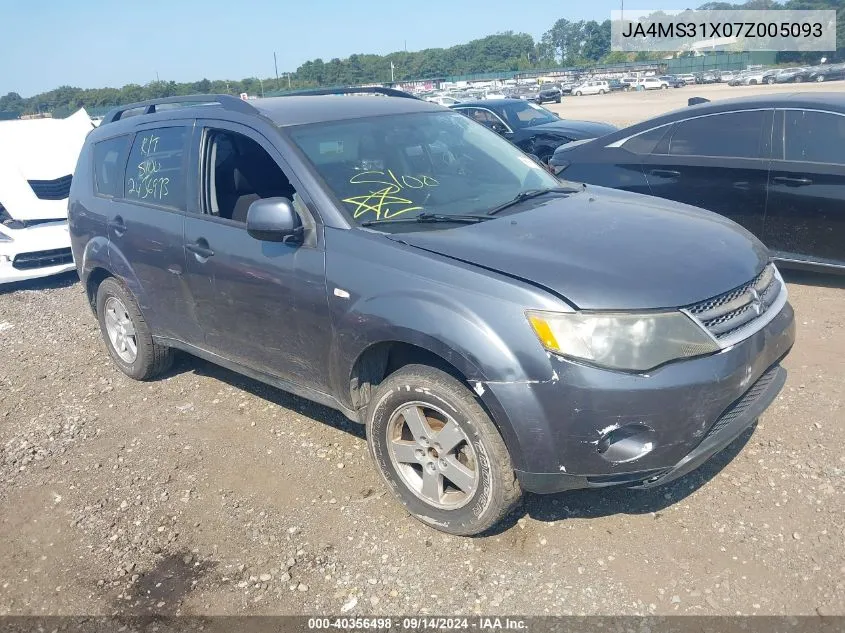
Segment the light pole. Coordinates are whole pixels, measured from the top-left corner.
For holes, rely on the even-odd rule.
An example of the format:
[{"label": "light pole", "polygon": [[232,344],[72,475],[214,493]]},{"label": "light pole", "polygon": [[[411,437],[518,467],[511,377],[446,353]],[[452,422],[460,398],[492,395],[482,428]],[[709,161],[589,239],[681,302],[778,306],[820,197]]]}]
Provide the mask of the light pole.
[{"label": "light pole", "polygon": [[394,81],[394,64],[391,60],[390,62],[391,76],[391,83],[395,82]]},{"label": "light pole", "polygon": [[261,93],[262,99],[264,96],[263,82],[260,77],[256,78],[258,79],[260,86]]}]

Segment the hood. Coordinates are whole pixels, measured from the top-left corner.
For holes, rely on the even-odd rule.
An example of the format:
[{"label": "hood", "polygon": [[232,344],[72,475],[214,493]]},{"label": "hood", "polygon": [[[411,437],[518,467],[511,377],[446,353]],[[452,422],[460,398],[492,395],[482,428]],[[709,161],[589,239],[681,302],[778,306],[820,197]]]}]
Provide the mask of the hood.
[{"label": "hood", "polygon": [[72,174],[87,135],[94,127],[87,113],[82,109],[66,119],[49,119],[17,120],[0,122],[0,203],[13,218],[19,220],[53,219],[66,217],[67,200],[42,200],[37,197],[29,184],[29,180],[55,180]]},{"label": "hood", "polygon": [[539,198],[543,202],[528,211],[508,213],[492,221],[450,229],[388,235],[390,239],[510,275],[544,287],[582,309],[628,310],[683,307],[720,294],[753,279],[769,260],[765,247],[745,229],[721,216],[685,205],[643,195],[590,186],[585,191],[570,196]]},{"label": "hood", "polygon": [[609,124],[589,121],[567,120],[562,120],[533,126],[527,129],[533,130],[537,130],[560,134],[574,140],[599,137],[617,130],[618,128]]}]

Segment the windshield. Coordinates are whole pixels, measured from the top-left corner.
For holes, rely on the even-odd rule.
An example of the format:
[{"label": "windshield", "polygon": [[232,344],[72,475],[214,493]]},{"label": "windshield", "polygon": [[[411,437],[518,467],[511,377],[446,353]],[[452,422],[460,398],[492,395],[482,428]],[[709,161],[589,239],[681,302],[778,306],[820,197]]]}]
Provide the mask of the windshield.
[{"label": "windshield", "polygon": [[294,128],[290,135],[346,211],[358,223],[386,220],[407,214],[411,217],[423,213],[458,215],[484,213],[526,191],[560,186],[560,181],[510,143],[488,129],[460,114],[452,112],[430,112],[351,120]]},{"label": "windshield", "polygon": [[535,103],[521,100],[498,106],[496,108],[497,113],[504,118],[506,123],[513,129],[520,129],[546,123],[556,122],[560,120],[550,111]]}]

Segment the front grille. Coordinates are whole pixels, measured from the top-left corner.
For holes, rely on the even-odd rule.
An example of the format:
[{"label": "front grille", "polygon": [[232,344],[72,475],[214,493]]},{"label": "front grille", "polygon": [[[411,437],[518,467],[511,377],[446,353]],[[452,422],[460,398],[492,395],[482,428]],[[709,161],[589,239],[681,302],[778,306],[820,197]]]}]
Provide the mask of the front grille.
[{"label": "front grille", "polygon": [[24,270],[55,266],[73,263],[73,257],[70,248],[55,249],[18,254],[14,258],[12,264],[13,267],[20,270]]},{"label": "front grille", "polygon": [[764,317],[774,304],[781,292],[782,284],[773,264],[769,264],[757,277],[743,285],[728,292],[687,307],[686,311],[694,317],[718,340],[724,340],[744,328],[749,328],[759,319]]},{"label": "front grille", "polygon": [[705,439],[719,432],[747,410],[760,396],[768,387],[776,375],[779,366],[775,365],[764,373],[760,377],[748,391],[731,405],[728,408],[717,420],[707,433]]},{"label": "front grille", "polygon": [[62,200],[68,198],[72,181],[72,174],[53,180],[29,180],[28,183],[38,198],[44,200]]}]

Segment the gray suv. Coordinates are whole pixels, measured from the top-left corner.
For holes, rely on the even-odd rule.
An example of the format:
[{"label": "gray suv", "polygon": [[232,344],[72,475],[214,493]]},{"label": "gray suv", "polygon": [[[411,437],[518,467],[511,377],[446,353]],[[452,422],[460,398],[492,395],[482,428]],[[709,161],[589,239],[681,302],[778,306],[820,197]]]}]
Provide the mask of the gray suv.
[{"label": "gray suv", "polygon": [[509,512],[524,490],[542,493],[615,485],[649,487],[668,482],[695,468],[744,432],[773,400],[786,379],[779,362],[794,344],[794,325],[785,285],[762,244],[744,229],[718,215],[665,200],[559,180],[506,140],[460,114],[388,89],[386,97],[314,94],[243,101],[227,96],[179,97],[134,104],[112,111],[86,140],[70,193],[69,221],[75,262],[112,359],[125,374],[143,381],[166,371],[178,349],[336,409],[364,424],[375,467],[410,513],[437,529],[466,536],[487,530]]}]

